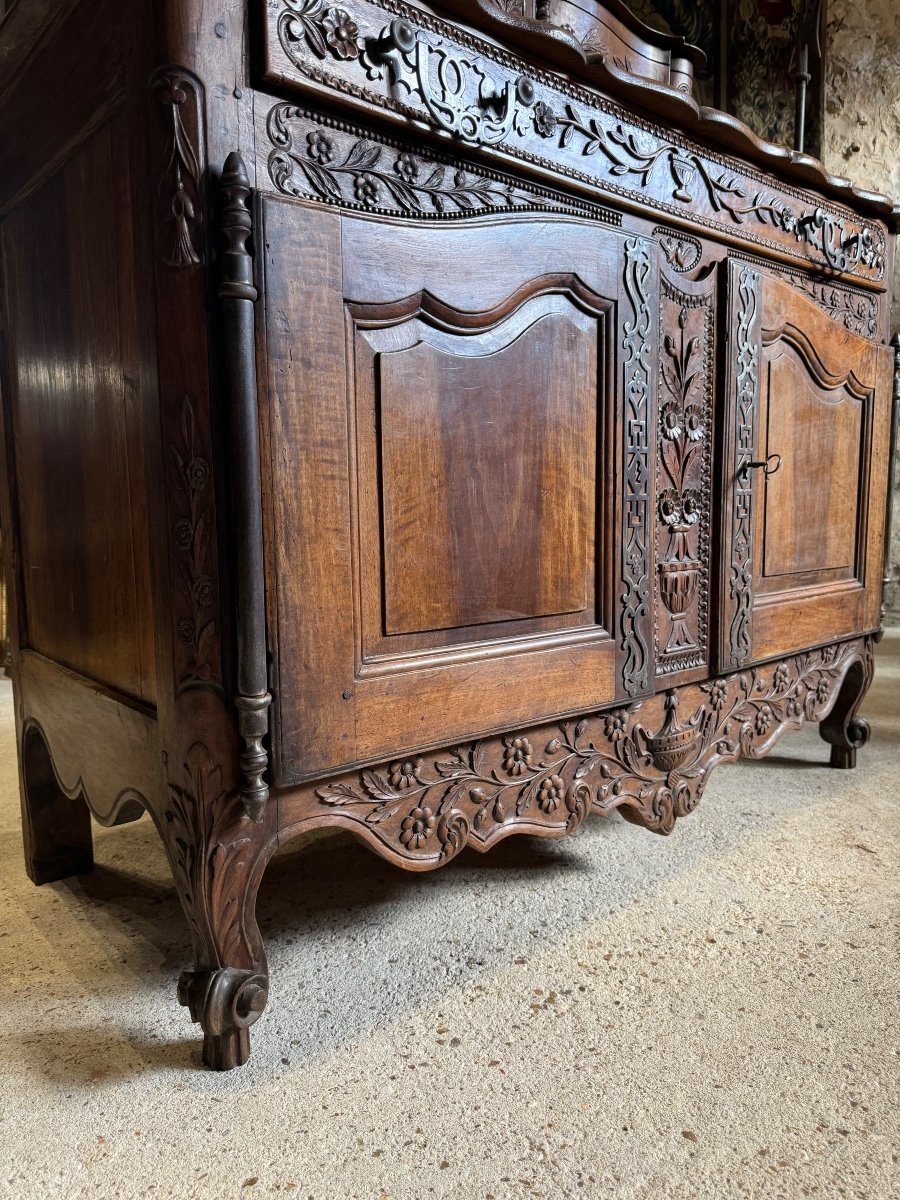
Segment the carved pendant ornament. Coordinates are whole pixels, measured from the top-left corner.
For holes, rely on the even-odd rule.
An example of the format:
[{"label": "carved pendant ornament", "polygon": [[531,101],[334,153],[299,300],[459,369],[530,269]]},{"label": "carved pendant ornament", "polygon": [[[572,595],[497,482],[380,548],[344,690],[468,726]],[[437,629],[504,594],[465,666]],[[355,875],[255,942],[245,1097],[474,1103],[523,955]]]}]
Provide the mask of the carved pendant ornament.
[{"label": "carved pendant ornament", "polygon": [[202,171],[200,141],[203,129],[202,86],[189,72],[171,69],[157,73],[151,82],[151,92],[162,108],[166,130],[166,159],[160,174],[159,192],[165,207],[165,216],[172,230],[170,247],[163,261],[165,265],[174,268],[187,268],[201,264],[203,260],[202,236],[200,228],[202,211],[201,182]]},{"label": "carved pendant ornament", "polygon": [[266,77],[283,86],[302,86],[320,94],[334,91],[403,118],[423,122],[463,143],[501,148],[504,153],[620,196],[648,203],[660,210],[715,229],[725,229],[772,248],[785,249],[837,272],[854,273],[876,281],[884,278],[885,240],[880,224],[867,225],[847,209],[812,202],[803,193],[741,163],[708,151],[630,114],[600,94],[539,69],[528,68],[509,52],[398,0],[361,0],[349,11],[318,0],[277,0],[277,15],[265,33],[270,61]]},{"label": "carved pendant ornament", "polygon": [[441,865],[469,843],[482,850],[513,831],[561,836],[581,824],[590,809],[604,816],[618,807],[628,819],[664,835],[697,806],[712,767],[722,762],[763,756],[784,732],[823,718],[830,710],[843,680],[853,663],[871,664],[871,640],[855,639],[701,684],[692,684],[610,711],[481,740],[426,755],[414,755],[339,778],[314,788],[312,816],[321,824],[321,813],[331,813],[331,821],[358,829],[377,850],[422,870]]}]

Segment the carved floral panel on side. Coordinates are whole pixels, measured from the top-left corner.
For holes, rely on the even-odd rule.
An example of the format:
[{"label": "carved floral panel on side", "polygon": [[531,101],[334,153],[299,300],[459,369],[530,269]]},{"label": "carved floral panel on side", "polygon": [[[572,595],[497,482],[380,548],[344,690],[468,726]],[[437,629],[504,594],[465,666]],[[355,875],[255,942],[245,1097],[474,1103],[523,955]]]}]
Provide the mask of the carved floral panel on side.
[{"label": "carved floral panel on side", "polygon": [[713,384],[712,364],[714,340],[715,292],[695,296],[683,291],[662,276],[660,294],[661,359],[658,451],[657,455],[656,606],[657,675],[667,675],[702,666],[708,661],[707,627]]},{"label": "carved floral panel on side", "polygon": [[699,801],[711,769],[720,762],[763,756],[784,732],[825,717],[853,663],[862,662],[871,670],[872,641],[863,638],[812,651],[701,684],[691,684],[620,708],[385,763],[314,787],[309,817],[320,822],[326,812],[334,822],[365,828],[375,847],[422,870],[440,865],[469,843],[482,850],[515,830],[558,837],[580,825],[591,809],[604,815],[619,807],[627,818],[657,833],[670,833],[677,818],[689,814]]},{"label": "carved floral panel on side", "polygon": [[885,267],[885,239],[881,225],[862,221],[847,208],[822,203],[738,161],[711,152],[655,124],[643,120],[587,88],[566,81],[428,13],[395,0],[355,0],[351,12],[318,0],[280,0],[270,7],[265,32],[270,80],[283,85],[309,80],[315,91],[334,91],[402,117],[425,122],[469,144],[502,147],[503,152],[619,195],[648,202],[660,211],[715,229],[734,231],[762,245],[787,250],[833,269],[881,281]]}]

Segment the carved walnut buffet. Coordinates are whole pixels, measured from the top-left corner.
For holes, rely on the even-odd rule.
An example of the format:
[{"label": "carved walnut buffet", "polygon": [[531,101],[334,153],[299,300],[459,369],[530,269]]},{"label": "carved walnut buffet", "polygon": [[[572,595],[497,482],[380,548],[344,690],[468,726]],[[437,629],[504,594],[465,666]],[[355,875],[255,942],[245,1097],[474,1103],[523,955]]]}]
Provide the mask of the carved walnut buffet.
[{"label": "carved walnut buffet", "polygon": [[765,754],[784,731],[818,721],[836,767],[852,767],[868,730],[856,711],[869,683],[880,620],[892,398],[898,387],[886,296],[898,210],[692,99],[697,50],[643,28],[619,1],[367,0],[155,0],[18,0],[0,25],[0,248],[2,255],[3,508],[26,861],[37,884],[91,869],[91,821],[119,823],[149,812],[165,845],[195,945],[178,993],[204,1031],[205,1062],[222,1069],[244,1062],[269,986],[254,910],[257,888],[275,847],[314,826],[341,826],[399,867],[425,871],[516,832],[555,837],[612,810],[660,834],[694,808],[716,763]]}]

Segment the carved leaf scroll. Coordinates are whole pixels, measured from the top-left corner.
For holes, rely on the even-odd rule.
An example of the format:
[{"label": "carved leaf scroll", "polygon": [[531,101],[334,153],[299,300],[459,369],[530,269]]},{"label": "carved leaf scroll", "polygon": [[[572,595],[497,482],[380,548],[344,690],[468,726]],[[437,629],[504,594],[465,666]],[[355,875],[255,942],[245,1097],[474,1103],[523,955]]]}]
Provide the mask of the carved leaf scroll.
[{"label": "carved leaf scroll", "polygon": [[828,714],[843,680],[854,663],[871,664],[871,640],[858,638],[700,684],[690,684],[644,701],[552,725],[530,728],[376,766],[316,787],[313,812],[326,811],[367,827],[393,856],[434,867],[454,856],[468,841],[483,848],[515,829],[558,836],[578,826],[591,806],[603,816],[620,807],[625,816],[655,832],[669,833],[677,820],[695,809],[713,767],[722,762],[763,756],[783,733]]},{"label": "carved leaf scroll", "polygon": [[646,634],[649,592],[651,520],[650,507],[649,429],[652,370],[650,358],[652,321],[649,296],[651,275],[650,242],[634,238],[626,240],[624,285],[632,317],[624,322],[624,385],[625,411],[623,448],[624,503],[621,561],[621,581],[619,630],[623,655],[622,676],[625,689],[631,697],[650,688],[650,650]]}]

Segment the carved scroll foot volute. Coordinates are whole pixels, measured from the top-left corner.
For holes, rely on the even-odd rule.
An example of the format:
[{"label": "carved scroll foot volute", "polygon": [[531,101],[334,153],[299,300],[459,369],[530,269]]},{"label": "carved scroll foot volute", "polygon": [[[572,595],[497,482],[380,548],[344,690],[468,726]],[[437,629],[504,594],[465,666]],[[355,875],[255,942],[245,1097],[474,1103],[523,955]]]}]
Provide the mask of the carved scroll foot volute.
[{"label": "carved scroll foot volute", "polygon": [[868,741],[870,730],[869,723],[858,715],[858,710],[871,683],[874,665],[871,644],[868,642],[865,655],[857,659],[849,669],[831,712],[820,722],[820,735],[831,746],[830,766],[839,769],[853,769],[857,764],[857,753]]},{"label": "carved scroll foot volute", "polygon": [[203,1061],[213,1070],[230,1070],[246,1062],[250,1053],[249,1028],[261,1015],[268,998],[268,979],[266,975],[247,969],[220,968],[214,971],[183,971],[179,980],[178,997],[180,1002],[189,1008],[193,1020],[201,1024],[204,1031]]}]

